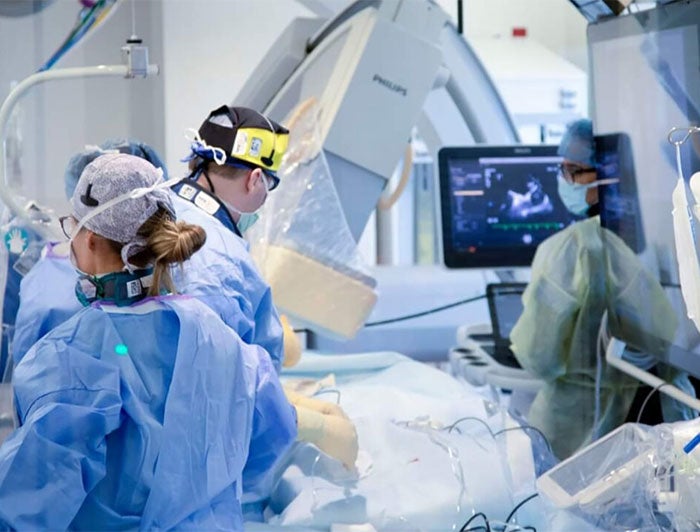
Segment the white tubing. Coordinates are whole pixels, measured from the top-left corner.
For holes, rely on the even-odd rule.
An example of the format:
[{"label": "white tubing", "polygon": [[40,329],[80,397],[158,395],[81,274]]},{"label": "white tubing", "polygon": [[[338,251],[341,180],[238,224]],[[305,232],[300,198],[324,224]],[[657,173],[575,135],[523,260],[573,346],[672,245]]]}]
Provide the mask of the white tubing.
[{"label": "white tubing", "polygon": [[623,372],[638,379],[653,388],[658,388],[658,391],[670,396],[700,413],[700,400],[687,394],[673,385],[648,372],[637,367],[621,358],[622,353],[625,344],[617,339],[613,338],[607,349],[606,355],[606,359],[609,364]]}]

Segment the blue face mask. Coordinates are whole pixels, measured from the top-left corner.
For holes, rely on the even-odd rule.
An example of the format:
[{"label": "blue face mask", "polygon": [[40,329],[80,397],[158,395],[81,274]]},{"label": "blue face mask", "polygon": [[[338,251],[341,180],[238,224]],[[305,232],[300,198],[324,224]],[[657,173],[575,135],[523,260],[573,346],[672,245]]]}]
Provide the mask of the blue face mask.
[{"label": "blue face mask", "polygon": [[585,214],[590,206],[586,200],[586,196],[589,185],[576,184],[568,183],[560,174],[558,177],[558,193],[567,210],[573,214],[579,216]]},{"label": "blue face mask", "polygon": [[244,233],[251,227],[256,223],[259,218],[259,214],[256,212],[251,213],[241,213],[238,221],[236,225],[241,233]]},{"label": "blue face mask", "polygon": [[254,212],[244,212],[238,209],[229,203],[220,198],[220,201],[231,211],[239,214],[239,219],[235,224],[242,235],[259,220],[259,212],[262,208],[265,200],[270,190],[268,186],[267,178],[263,177],[262,181],[265,188],[265,195],[263,196],[263,200],[259,207]]}]

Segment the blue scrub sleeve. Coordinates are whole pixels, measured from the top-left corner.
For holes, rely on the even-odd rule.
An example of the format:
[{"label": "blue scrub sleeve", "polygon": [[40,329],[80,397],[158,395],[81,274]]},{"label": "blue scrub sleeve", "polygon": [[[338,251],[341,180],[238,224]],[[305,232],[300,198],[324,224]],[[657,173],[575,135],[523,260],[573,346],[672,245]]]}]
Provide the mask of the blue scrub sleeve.
[{"label": "blue scrub sleeve", "polygon": [[[27,356],[26,364],[20,364],[15,375],[19,415],[24,424],[0,447],[0,523],[15,529],[67,529],[83,503],[86,496],[105,475],[106,465],[106,436],[119,426],[121,406],[118,370],[93,360],[81,365],[72,365],[65,359],[71,355],[46,345],[38,354],[35,348]],[[50,467],[36,467],[40,463],[48,464]]]},{"label": "blue scrub sleeve", "polygon": [[68,258],[53,256],[53,251],[49,246],[46,256],[40,259],[21,281],[19,299],[12,349],[12,357],[16,366],[39,339],[80,311],[82,307],[75,295],[75,286],[77,275]]},{"label": "blue scrub sleeve", "polygon": [[[32,409],[23,426],[14,433],[0,449],[0,522],[15,529],[67,529],[80,508],[86,496],[105,475],[106,446],[105,436],[119,425],[119,399],[108,392],[71,391],[74,402],[83,404],[66,404],[64,391],[42,398],[42,406]],[[46,468],[37,468],[36,463],[52,464],[48,472]]]},{"label": "blue scrub sleeve", "polygon": [[244,342],[249,343],[253,343],[255,331],[255,322],[250,316],[252,316],[252,310],[249,304],[240,293],[234,296],[228,295],[221,295],[220,290],[212,293],[208,290],[198,287],[192,294],[213,309],[225,323],[239,335]]},{"label": "blue scrub sleeve", "polygon": [[253,428],[248,457],[243,473],[243,488],[246,493],[256,492],[261,496],[269,496],[260,492],[260,483],[274,467],[280,457],[284,456],[297,437],[297,430],[296,409],[288,402],[276,372],[267,353],[257,346],[247,346],[258,351],[257,356],[259,360],[257,373],[256,392],[253,419]]}]

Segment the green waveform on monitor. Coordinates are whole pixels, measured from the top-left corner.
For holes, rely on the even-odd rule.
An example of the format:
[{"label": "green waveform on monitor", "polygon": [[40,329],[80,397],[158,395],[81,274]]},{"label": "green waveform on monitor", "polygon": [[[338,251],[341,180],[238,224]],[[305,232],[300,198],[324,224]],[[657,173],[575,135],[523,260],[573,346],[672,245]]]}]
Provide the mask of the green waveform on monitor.
[{"label": "green waveform on monitor", "polygon": [[510,230],[519,231],[528,230],[532,231],[543,230],[557,230],[562,228],[562,224],[558,222],[513,222],[509,223],[497,223],[490,226],[493,228],[507,231]]}]

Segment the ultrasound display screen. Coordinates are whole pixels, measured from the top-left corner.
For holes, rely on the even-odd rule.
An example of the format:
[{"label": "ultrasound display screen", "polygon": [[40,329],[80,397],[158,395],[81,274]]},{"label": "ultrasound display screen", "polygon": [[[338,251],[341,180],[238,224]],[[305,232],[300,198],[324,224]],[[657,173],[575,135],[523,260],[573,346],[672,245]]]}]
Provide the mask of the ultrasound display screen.
[{"label": "ultrasound display screen", "polygon": [[503,268],[529,266],[538,244],[578,219],[567,211],[557,194],[557,178],[561,158],[556,153],[556,146],[520,146],[479,146],[459,148],[443,148],[439,154],[443,252],[445,265],[454,268],[484,267]]}]

